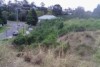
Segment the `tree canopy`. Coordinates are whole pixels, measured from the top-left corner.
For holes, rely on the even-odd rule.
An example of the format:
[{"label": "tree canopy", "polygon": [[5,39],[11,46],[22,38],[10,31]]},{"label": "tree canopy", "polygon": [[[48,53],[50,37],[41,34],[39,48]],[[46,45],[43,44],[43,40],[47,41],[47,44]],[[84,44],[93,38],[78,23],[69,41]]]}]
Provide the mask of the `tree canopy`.
[{"label": "tree canopy", "polygon": [[32,10],[29,10],[27,17],[27,24],[29,25],[31,25],[35,26],[37,24],[38,20],[38,18],[36,13],[34,9],[30,9]]},{"label": "tree canopy", "polygon": [[58,4],[57,4],[53,6],[53,11],[52,9],[53,14],[57,16],[62,15],[62,7]]}]

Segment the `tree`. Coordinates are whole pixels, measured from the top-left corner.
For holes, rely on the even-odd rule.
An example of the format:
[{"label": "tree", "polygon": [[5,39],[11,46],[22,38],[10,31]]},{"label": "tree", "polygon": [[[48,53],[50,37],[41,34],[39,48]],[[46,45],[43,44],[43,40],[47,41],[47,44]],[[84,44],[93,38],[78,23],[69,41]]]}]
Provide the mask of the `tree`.
[{"label": "tree", "polygon": [[92,17],[92,12],[90,11],[86,11],[85,13],[85,17],[88,18]]},{"label": "tree", "polygon": [[18,4],[18,0],[14,0],[16,4],[17,2]]},{"label": "tree", "polygon": [[40,3],[41,7],[44,7],[46,5],[42,2]]},{"label": "tree", "polygon": [[2,5],[3,4],[5,0],[0,0],[0,5]]},{"label": "tree", "polygon": [[73,11],[71,8],[67,8],[69,9],[64,9],[63,14],[64,15],[72,15]]},{"label": "tree", "polygon": [[24,10],[19,12],[19,16],[18,16],[20,21],[26,21],[27,11]]},{"label": "tree", "polygon": [[40,3],[41,7],[38,7],[38,10],[42,12],[43,14],[47,14],[48,11],[46,7],[45,8],[45,3],[42,2]]},{"label": "tree", "polygon": [[2,12],[2,7],[0,7],[0,24],[5,25],[3,24],[7,24],[7,20],[6,17],[4,17],[2,13],[3,11]]},{"label": "tree", "polygon": [[62,15],[62,7],[58,4],[57,4],[53,6],[53,11],[52,9],[53,14],[57,16]]},{"label": "tree", "polygon": [[0,24],[4,25],[3,24],[2,19],[2,12],[0,7]]},{"label": "tree", "polygon": [[28,4],[28,1],[27,0],[23,0],[23,4]]},{"label": "tree", "polygon": [[15,21],[16,19],[16,14],[12,12],[10,13],[9,14],[8,20]]},{"label": "tree", "polygon": [[84,18],[85,14],[85,11],[83,7],[77,7],[73,12],[74,17],[83,18]]},{"label": "tree", "polygon": [[37,24],[38,20],[38,18],[36,13],[34,9],[30,9],[32,10],[29,10],[27,17],[27,24],[29,25],[31,25],[35,26]]},{"label": "tree", "polygon": [[100,18],[100,4],[94,9],[93,13],[93,17]]}]

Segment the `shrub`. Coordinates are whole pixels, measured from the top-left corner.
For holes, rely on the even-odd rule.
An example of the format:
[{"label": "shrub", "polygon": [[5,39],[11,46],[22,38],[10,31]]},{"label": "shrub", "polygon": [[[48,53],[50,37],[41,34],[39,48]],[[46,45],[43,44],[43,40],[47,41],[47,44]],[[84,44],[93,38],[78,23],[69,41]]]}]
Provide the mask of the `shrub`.
[{"label": "shrub", "polygon": [[48,47],[53,46],[57,43],[56,42],[57,35],[52,33],[50,34],[45,38],[43,42],[44,46]]},{"label": "shrub", "polygon": [[22,45],[26,43],[26,41],[25,36],[21,35],[19,35],[14,39],[13,44],[20,45]]},{"label": "shrub", "polygon": [[34,36],[29,35],[25,36],[20,34],[21,35],[19,35],[13,40],[13,44],[18,45],[31,45],[29,44],[34,43],[35,39],[34,40]]}]

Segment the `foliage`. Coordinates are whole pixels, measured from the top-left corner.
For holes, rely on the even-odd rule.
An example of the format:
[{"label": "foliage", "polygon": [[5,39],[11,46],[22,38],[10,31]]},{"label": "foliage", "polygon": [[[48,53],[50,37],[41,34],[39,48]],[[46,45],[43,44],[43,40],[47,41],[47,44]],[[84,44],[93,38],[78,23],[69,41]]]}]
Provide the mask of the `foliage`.
[{"label": "foliage", "polygon": [[[0,26],[0,33],[6,32],[5,31],[6,29],[7,31],[8,27],[7,25],[3,26]],[[1,37],[0,40],[5,39]]]},{"label": "foliage", "polygon": [[36,23],[37,25],[38,19],[37,15],[34,9],[32,9],[28,12],[27,19],[27,24],[30,25],[34,25],[35,27]]},{"label": "foliage", "polygon": [[6,17],[3,16],[2,12],[2,8],[0,6],[0,24],[5,25],[3,24],[7,24],[7,20]]},{"label": "foliage", "polygon": [[99,5],[94,9],[93,13],[93,17],[98,18],[100,18],[100,5]]},{"label": "foliage", "polygon": [[52,10],[48,10],[48,14],[47,12],[48,15],[52,15]]},{"label": "foliage", "polygon": [[15,21],[16,19],[16,14],[14,13],[9,13],[9,15],[8,20]]},{"label": "foliage", "polygon": [[[34,28],[34,30],[31,32],[31,35],[28,35],[28,36],[19,36],[17,38],[15,38],[15,40],[14,40],[15,42],[14,42],[15,44],[25,44],[25,42],[22,42],[25,41],[25,38],[26,38],[26,42],[28,42],[30,45],[31,43],[42,43],[45,44],[45,47],[46,45],[51,45],[56,43],[56,40],[58,36],[58,32],[59,32],[59,30],[61,30],[63,28],[63,22],[58,22],[58,21],[64,21],[60,19],[59,20],[46,20],[46,21],[43,21],[41,23],[38,24],[38,26],[36,26],[36,28]],[[17,42],[19,42],[17,43]],[[22,40],[22,41],[21,40]],[[21,43],[20,42],[21,42]]]},{"label": "foliage", "polygon": [[8,19],[8,17],[9,13],[6,11],[2,11],[2,16],[7,19]]},{"label": "foliage", "polygon": [[57,4],[53,6],[53,11],[52,9],[53,14],[57,16],[62,15],[62,7],[58,4]]},{"label": "foliage", "polygon": [[37,9],[43,13],[43,15],[47,14],[48,11],[46,7],[41,7]]},{"label": "foliage", "polygon": [[3,24],[2,19],[0,19],[0,24]]},{"label": "foliage", "polygon": [[21,45],[25,44],[26,41],[25,36],[21,35],[18,36],[14,39],[13,44]]},{"label": "foliage", "polygon": [[83,7],[79,7],[75,9],[73,13],[73,16],[81,18],[84,18],[85,16],[85,11]]},{"label": "foliage", "polygon": [[[57,38],[66,34],[70,32],[80,32],[88,30],[95,30],[100,29],[100,22],[99,24],[100,20],[98,19],[99,20],[91,19],[87,19],[89,20],[83,19],[77,19],[79,18],[76,19],[66,20],[59,18],[60,19],[49,20],[41,21],[34,29],[31,33],[30,35],[24,36],[26,39],[26,42],[22,43],[22,44],[26,44],[27,41],[27,45],[29,44],[36,43],[41,43],[43,47],[44,46],[48,46],[46,47],[55,46],[57,45]],[[25,40],[25,39],[21,38],[22,39],[23,39],[24,42]],[[16,38],[19,39],[20,39],[20,37]],[[20,43],[20,40],[19,41]]]},{"label": "foliage", "polygon": [[18,19],[21,21],[26,21],[26,19],[27,11],[22,10],[24,11],[20,12],[19,11]]},{"label": "foliage", "polygon": [[13,44],[17,45],[21,45],[19,46],[24,45],[30,45],[33,41],[34,43],[35,38],[34,40],[33,36],[29,35],[31,36],[27,36],[20,34],[13,40]]},{"label": "foliage", "polygon": [[43,12],[38,10],[36,10],[37,15],[38,17],[43,15]]}]

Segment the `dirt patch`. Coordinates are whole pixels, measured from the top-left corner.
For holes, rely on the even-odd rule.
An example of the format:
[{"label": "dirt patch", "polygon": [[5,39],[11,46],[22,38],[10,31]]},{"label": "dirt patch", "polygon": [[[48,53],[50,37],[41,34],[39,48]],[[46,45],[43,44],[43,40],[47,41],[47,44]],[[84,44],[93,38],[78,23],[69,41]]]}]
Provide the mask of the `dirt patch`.
[{"label": "dirt patch", "polygon": [[82,56],[86,56],[85,57],[93,55],[98,47],[99,42],[98,44],[97,40],[99,39],[100,35],[100,31],[87,31],[83,32],[72,32],[63,36],[58,39],[58,42],[62,42],[67,44],[68,42],[70,46],[70,48],[67,53],[70,54],[74,54],[72,53],[77,54],[78,54]]}]

